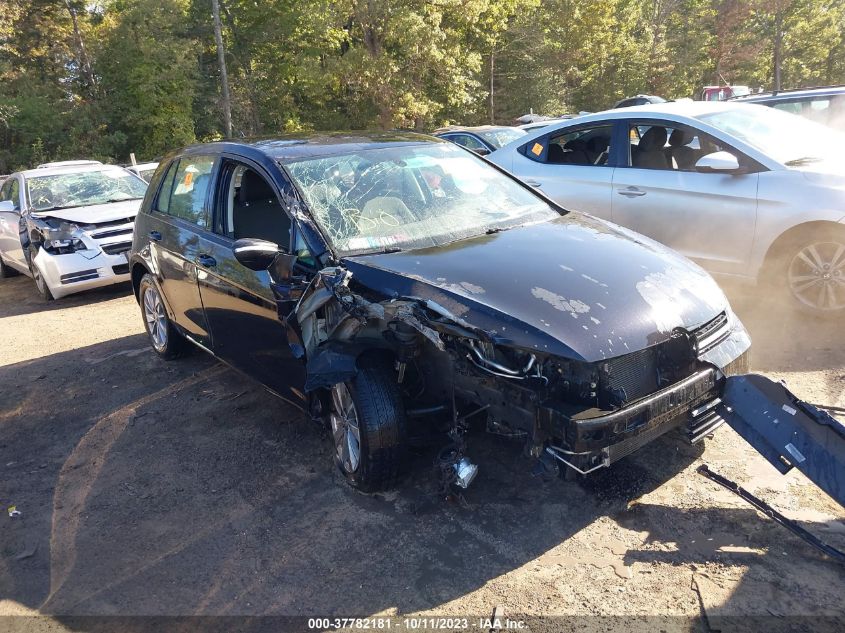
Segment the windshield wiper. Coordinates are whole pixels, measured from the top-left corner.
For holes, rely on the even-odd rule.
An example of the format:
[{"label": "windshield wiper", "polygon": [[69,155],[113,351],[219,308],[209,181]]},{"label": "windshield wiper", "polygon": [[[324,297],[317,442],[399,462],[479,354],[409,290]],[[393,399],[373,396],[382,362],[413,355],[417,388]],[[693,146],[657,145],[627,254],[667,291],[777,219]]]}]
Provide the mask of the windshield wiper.
[{"label": "windshield wiper", "polygon": [[819,157],[809,156],[789,160],[784,163],[788,167],[795,166],[799,166],[811,163],[822,161],[823,159]]},{"label": "windshield wiper", "polygon": [[105,203],[114,203],[132,200],[138,200],[143,198],[141,197],[129,197],[127,198],[111,198],[106,200]]},{"label": "windshield wiper", "polygon": [[506,230],[513,227],[504,228],[506,227],[490,227],[485,230],[485,234],[489,235],[498,233]]}]

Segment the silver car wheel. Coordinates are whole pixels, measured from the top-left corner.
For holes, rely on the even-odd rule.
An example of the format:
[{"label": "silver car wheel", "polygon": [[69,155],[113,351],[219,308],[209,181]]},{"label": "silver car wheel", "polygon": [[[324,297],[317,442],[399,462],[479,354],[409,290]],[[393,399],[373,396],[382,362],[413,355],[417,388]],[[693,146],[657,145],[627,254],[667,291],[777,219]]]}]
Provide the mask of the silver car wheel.
[{"label": "silver car wheel", "polygon": [[804,304],[816,310],[825,311],[833,311],[845,308],[845,244],[837,242],[817,242],[802,248],[791,261],[787,272],[789,286],[793,295]]},{"label": "silver car wheel", "polygon": [[44,295],[46,288],[46,283],[40,271],[37,266],[33,265],[32,270],[33,278],[38,289]]},{"label": "silver car wheel", "polygon": [[332,387],[332,410],[330,416],[333,437],[337,458],[348,473],[356,472],[360,463],[360,430],[356,408],[348,388],[345,384],[341,383]]},{"label": "silver car wheel", "polygon": [[156,288],[149,286],[144,290],[143,299],[143,305],[144,315],[153,346],[158,351],[164,350],[167,344],[167,318],[163,303]]}]

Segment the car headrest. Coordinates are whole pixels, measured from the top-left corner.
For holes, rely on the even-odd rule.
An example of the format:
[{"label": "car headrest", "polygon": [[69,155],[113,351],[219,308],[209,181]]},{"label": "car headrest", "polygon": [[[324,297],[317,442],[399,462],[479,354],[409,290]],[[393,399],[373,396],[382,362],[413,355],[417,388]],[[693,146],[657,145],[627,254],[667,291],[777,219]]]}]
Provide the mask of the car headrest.
[{"label": "car headrest", "polygon": [[587,148],[587,142],[581,138],[577,138],[569,141],[564,145],[564,149],[573,151],[584,150]]},{"label": "car headrest", "polygon": [[591,152],[603,152],[608,149],[609,143],[609,138],[604,136],[597,136],[591,138],[588,142],[588,150]]},{"label": "car headrest", "polygon": [[560,162],[564,160],[565,153],[562,147],[557,143],[551,143],[548,148],[548,153],[547,158],[548,162],[555,163]]},{"label": "car headrest", "polygon": [[248,169],[243,174],[239,191],[239,202],[244,203],[259,201],[275,200],[275,194],[272,188],[265,179],[254,171]]},{"label": "car headrest", "polygon": [[640,150],[649,151],[660,150],[665,146],[667,139],[667,133],[665,127],[653,126],[641,137],[639,144]]},{"label": "car headrest", "polygon": [[669,137],[668,141],[670,146],[675,147],[679,147],[688,144],[691,140],[688,133],[681,129],[674,129]]}]

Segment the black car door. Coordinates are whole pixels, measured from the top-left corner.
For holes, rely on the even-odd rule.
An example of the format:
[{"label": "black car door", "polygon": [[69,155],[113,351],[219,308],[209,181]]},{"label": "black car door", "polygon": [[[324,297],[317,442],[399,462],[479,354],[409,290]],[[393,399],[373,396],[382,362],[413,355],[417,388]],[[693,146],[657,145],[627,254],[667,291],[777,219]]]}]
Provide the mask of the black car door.
[{"label": "black car door", "polygon": [[203,235],[211,232],[209,226],[211,217],[209,200],[210,186],[216,161],[213,155],[187,155],[175,160],[169,167],[144,226],[148,234],[141,237],[150,244],[151,254],[166,303],[171,311],[173,319],[193,341],[208,349],[212,348],[211,336],[202,306],[197,279],[197,261],[202,251],[201,244]]},{"label": "black car door", "polygon": [[[304,362],[294,357],[271,287],[268,271],[253,271],[240,264],[233,255],[232,247],[236,238],[257,238],[275,242],[284,253],[291,250],[291,219],[280,203],[278,192],[266,172],[259,166],[244,159],[224,156],[214,188],[214,235],[204,242],[198,265],[199,287],[207,321],[213,335],[215,355],[256,379],[275,393],[296,404],[302,404],[305,399],[303,391],[305,372]],[[292,304],[282,307],[283,312],[293,308]]]}]

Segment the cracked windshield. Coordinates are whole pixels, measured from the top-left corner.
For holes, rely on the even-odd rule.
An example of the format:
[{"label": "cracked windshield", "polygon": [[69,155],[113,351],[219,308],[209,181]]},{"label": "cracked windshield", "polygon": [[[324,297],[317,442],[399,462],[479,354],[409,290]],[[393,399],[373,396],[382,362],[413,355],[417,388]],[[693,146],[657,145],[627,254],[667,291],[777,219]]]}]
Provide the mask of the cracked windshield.
[{"label": "cracked windshield", "polygon": [[45,211],[84,206],[97,205],[128,200],[143,199],[148,184],[124,169],[115,168],[95,171],[54,174],[34,177],[27,179],[29,200],[34,211]]},{"label": "cracked windshield", "polygon": [[345,254],[410,249],[441,245],[468,237],[552,219],[559,213],[537,196],[477,158],[454,146],[439,144],[427,147],[401,147],[360,151],[355,153],[288,163],[286,168],[298,186],[320,227],[338,251]]}]

